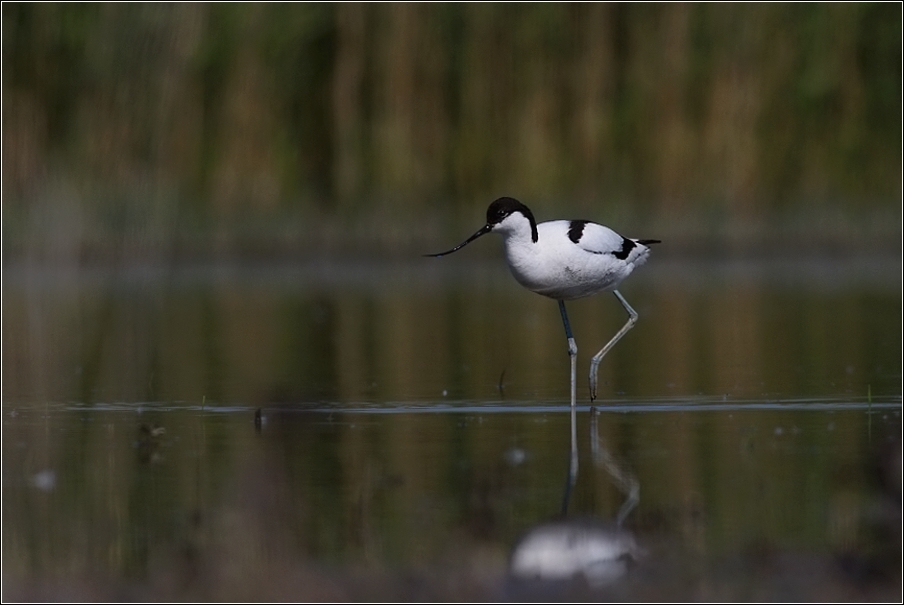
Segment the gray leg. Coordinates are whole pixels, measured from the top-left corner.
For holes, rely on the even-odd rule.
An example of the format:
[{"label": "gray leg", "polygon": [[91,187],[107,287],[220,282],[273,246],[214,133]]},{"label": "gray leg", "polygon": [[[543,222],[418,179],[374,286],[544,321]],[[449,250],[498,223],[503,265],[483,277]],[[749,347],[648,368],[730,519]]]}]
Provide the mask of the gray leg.
[{"label": "gray leg", "polygon": [[570,396],[572,410],[576,405],[576,367],[577,347],[572,334],[565,307],[564,302],[559,300],[559,307],[568,341],[568,352],[571,362],[571,391]]},{"label": "gray leg", "polygon": [[619,292],[615,289],[614,293],[629,315],[627,322],[611,340],[592,358],[589,377],[590,383],[590,397],[592,402],[596,398],[597,392],[597,385],[598,367],[602,359],[614,345],[618,341],[633,327],[637,320],[638,315]]}]

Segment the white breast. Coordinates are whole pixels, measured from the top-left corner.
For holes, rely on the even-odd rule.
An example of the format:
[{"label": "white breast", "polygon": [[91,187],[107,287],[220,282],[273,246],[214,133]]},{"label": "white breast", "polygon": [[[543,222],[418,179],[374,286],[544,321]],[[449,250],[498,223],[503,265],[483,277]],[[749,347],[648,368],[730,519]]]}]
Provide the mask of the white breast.
[{"label": "white breast", "polygon": [[614,289],[639,265],[645,261],[649,250],[645,246],[624,238],[607,227],[591,222],[559,220],[537,224],[538,242],[533,242],[530,238],[516,237],[505,234],[505,250],[508,263],[514,277],[525,287],[535,292],[560,300],[570,300]]}]

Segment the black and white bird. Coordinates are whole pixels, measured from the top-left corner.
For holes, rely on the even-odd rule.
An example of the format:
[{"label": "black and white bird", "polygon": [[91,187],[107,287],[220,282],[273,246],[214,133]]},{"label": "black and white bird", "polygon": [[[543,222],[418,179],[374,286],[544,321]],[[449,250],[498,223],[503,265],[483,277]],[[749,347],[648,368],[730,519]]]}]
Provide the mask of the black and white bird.
[{"label": "black and white bird", "polygon": [[529,208],[514,198],[501,197],[487,207],[487,224],[462,243],[445,252],[425,256],[440,257],[454,252],[487,233],[494,232],[503,235],[506,260],[515,279],[525,288],[558,301],[568,343],[568,351],[571,361],[571,405],[576,406],[576,361],[577,349],[563,302],[607,291],[613,292],[628,313],[628,321],[592,359],[589,376],[591,401],[596,398],[598,366],[605,355],[635,324],[638,315],[617,289],[623,280],[648,259],[650,244],[660,243],[659,240],[626,238],[605,226],[587,220],[554,220],[538,224]]}]

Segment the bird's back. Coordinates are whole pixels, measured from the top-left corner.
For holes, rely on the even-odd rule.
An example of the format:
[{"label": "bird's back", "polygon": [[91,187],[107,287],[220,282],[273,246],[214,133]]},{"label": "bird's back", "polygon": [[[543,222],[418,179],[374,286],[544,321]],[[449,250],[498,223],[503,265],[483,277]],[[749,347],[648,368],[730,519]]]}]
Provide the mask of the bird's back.
[{"label": "bird's back", "polygon": [[535,292],[560,300],[569,300],[613,290],[638,266],[646,260],[649,250],[641,241],[625,238],[607,227],[590,221],[566,220],[556,220],[537,224],[538,242],[531,242],[506,238],[506,257],[514,277],[525,287]]}]

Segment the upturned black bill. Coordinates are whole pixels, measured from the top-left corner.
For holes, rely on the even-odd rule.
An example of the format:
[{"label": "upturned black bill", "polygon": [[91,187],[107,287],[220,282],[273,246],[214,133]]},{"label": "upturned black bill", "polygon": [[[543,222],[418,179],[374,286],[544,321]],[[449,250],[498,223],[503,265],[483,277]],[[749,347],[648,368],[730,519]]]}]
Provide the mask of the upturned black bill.
[{"label": "upturned black bill", "polygon": [[476,239],[488,233],[492,230],[492,225],[487,224],[462,243],[455,247],[447,251],[436,254],[426,254],[425,257],[441,257],[452,253],[460,249]]}]

